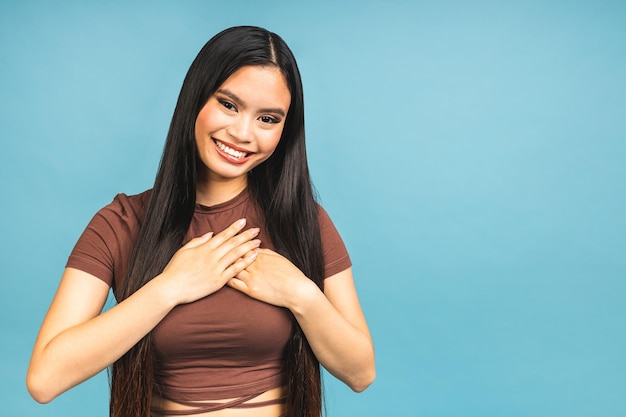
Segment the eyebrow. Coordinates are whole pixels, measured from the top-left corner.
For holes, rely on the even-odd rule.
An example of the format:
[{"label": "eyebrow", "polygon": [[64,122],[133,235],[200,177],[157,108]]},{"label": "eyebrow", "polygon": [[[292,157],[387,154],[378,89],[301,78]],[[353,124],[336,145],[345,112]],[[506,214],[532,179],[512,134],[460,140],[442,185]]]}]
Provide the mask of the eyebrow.
[{"label": "eyebrow", "polygon": [[[222,94],[230,98],[234,101],[239,103],[243,103],[243,102],[237,95],[230,91],[226,89],[219,89],[215,92],[221,94]],[[260,109],[261,114],[262,113],[274,113],[280,115],[284,117],[285,115],[285,111],[280,108],[266,108],[264,109]]]}]

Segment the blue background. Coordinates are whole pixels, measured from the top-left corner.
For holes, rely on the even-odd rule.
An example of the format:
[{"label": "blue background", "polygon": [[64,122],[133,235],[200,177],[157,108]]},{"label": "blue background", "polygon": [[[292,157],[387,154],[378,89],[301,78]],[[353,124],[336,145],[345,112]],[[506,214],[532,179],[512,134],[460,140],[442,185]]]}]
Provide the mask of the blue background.
[{"label": "blue background", "polygon": [[291,46],[299,62],[305,86],[309,154],[313,178],[325,205],[348,245],[362,302],[376,343],[378,379],[365,393],[357,394],[326,376],[328,416],[626,416],[626,3],[617,1],[436,2],[404,1],[284,2],[73,2],[3,1],[0,5],[0,179],[2,186],[0,252],[2,257],[0,397],[4,416],[107,416],[108,387],[104,372],[46,405],[36,404],[25,391],[24,376],[35,335],[58,283],[69,251],[92,215],[118,192],[135,193],[151,187],[171,115],[185,72],[201,46],[219,30],[238,24],[262,25],[280,34]]}]

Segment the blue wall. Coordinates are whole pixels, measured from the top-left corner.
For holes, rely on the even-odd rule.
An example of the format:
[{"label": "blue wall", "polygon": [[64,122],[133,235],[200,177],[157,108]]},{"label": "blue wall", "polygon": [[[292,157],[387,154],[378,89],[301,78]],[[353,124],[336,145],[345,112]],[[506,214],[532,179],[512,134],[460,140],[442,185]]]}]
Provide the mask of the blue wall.
[{"label": "blue wall", "polygon": [[104,373],[42,407],[29,398],[24,386],[25,371],[36,332],[56,288],[69,251],[92,215],[118,192],[136,193],[151,186],[175,101],[186,70],[202,44],[221,29],[238,24],[262,25],[284,36],[298,58],[305,85],[308,138],[313,177],[324,203],[342,234],[353,257],[356,281],[377,348],[378,379],[368,391],[356,395],[327,375],[328,416],[346,417],[415,416],[626,416],[626,183],[626,3],[617,1],[439,2],[402,1],[288,2],[137,2],[5,1],[0,4],[0,121],[3,150],[0,154],[2,284],[0,312],[2,326],[0,396],[3,414],[17,416],[107,416],[108,391]]}]

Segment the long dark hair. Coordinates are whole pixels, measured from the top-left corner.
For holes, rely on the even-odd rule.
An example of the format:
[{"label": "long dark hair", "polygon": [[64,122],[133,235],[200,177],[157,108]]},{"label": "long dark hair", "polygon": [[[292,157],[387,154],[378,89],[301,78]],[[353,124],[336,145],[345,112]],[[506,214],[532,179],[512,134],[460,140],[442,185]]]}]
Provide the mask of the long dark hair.
[{"label": "long dark hair", "polygon": [[[193,215],[196,198],[196,165],[195,122],[197,115],[209,98],[226,79],[241,67],[251,65],[274,66],[279,68],[285,76],[291,95],[291,101],[281,138],[273,155],[248,175],[248,187],[252,196],[264,214],[267,232],[277,251],[290,260],[323,290],[324,270],[316,203],[308,169],[305,146],[303,93],[300,75],[294,56],[284,41],[277,35],[259,27],[242,26],[225,30],[214,37],[201,49],[186,75],[173,116],[151,197],[129,264],[127,278],[114,292],[118,302],[128,297],[160,273],[181,245]],[[110,415],[114,417],[149,417],[153,384],[153,358],[151,338],[149,333],[112,366]],[[286,351],[284,364],[287,375],[287,417],[320,417],[322,409],[320,366],[295,319],[293,329]]]}]

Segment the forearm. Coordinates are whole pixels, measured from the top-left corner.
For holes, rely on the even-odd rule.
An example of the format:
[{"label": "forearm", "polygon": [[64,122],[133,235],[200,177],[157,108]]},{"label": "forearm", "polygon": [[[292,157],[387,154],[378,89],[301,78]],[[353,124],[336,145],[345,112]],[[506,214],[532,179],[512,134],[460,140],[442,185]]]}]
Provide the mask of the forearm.
[{"label": "forearm", "polygon": [[162,286],[154,279],[125,300],[104,313],[80,324],[70,327],[57,335],[44,345],[36,348],[30,365],[27,379],[28,389],[37,401],[47,402],[74,386],[100,372],[118,359],[156,326],[174,306],[168,301]]},{"label": "forearm", "polygon": [[303,331],[312,349],[320,363],[332,374],[358,392],[362,391],[371,384],[375,376],[375,364],[373,344],[368,332],[358,328],[341,315],[324,294],[315,285],[307,286],[290,308]]},{"label": "forearm", "polygon": [[178,304],[193,302],[222,288],[226,282],[254,261],[260,240],[253,238],[260,232],[257,227],[241,232],[246,220],[240,219],[214,237],[212,232],[193,239],[176,252],[162,272],[125,300],[106,312],[100,315],[109,290],[108,285],[92,274],[73,268],[66,268],[55,296],[42,326],[34,348],[27,376],[27,386],[31,395],[39,402],[48,402],[61,393],[101,371],[118,359],[147,334]]}]

